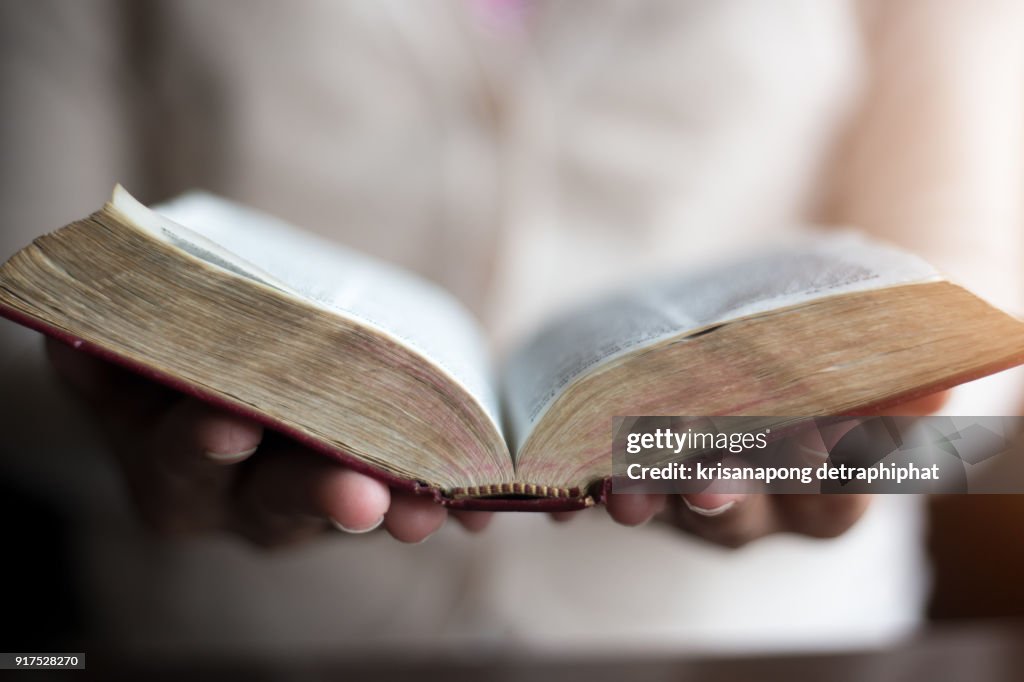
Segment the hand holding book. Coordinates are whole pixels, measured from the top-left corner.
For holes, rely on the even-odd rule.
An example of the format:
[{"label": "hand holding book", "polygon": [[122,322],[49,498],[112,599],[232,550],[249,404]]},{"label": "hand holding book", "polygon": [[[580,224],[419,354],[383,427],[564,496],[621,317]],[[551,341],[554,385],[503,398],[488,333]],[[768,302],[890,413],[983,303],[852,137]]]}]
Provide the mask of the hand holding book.
[{"label": "hand holding book", "polygon": [[[257,545],[267,547],[291,545],[320,536],[332,525],[351,533],[364,533],[382,526],[395,538],[404,542],[420,542],[441,527],[450,513],[428,498],[390,489],[378,480],[349,469],[294,442],[269,437],[260,424],[180,394],[50,339],[47,344],[48,358],[63,380],[87,402],[110,445],[142,521],[161,535],[177,537],[215,532],[232,532]],[[490,512],[451,511],[451,515],[470,531],[479,531],[489,523]]]},{"label": "hand holding book", "polygon": [[[819,538],[835,537],[845,532],[857,521],[870,504],[871,496],[863,494],[798,495],[765,495],[702,493],[689,495],[611,495],[606,502],[608,512],[616,521],[625,525],[638,525],[654,519],[716,544],[727,547],[738,547],[763,537],[778,533],[793,533]],[[885,410],[886,414],[897,416],[925,416],[936,412],[947,400],[949,391],[942,391]],[[578,512],[568,512],[557,515],[560,520],[566,520]],[[837,431],[833,436],[837,440],[843,434]],[[811,435],[818,437],[817,429]]]},{"label": "hand holding book", "polygon": [[[89,403],[111,446],[141,517],[155,531],[172,537],[221,531],[235,533],[261,547],[287,546],[320,537],[329,524],[351,533],[369,532],[381,526],[402,542],[420,542],[444,525],[448,513],[472,533],[487,527],[492,513],[456,510],[448,511],[427,498],[391,489],[375,479],[349,469],[287,440],[266,443],[262,425],[191,399],[49,339],[46,347],[53,366],[65,381]],[[654,519],[716,544],[733,548],[779,531],[831,538],[847,530],[868,506],[870,495],[792,496],[746,495],[706,493],[686,496],[646,495],[613,495],[606,502],[608,514],[621,525],[636,526]],[[901,414],[928,414],[941,406],[944,392],[902,405]],[[554,512],[555,521],[570,521],[578,512]],[[261,447],[260,457],[251,457]]]},{"label": "hand holding book", "polygon": [[[383,526],[396,540],[418,543],[439,529],[449,513],[469,532],[481,531],[488,525],[492,513],[444,509],[429,499],[396,490],[281,438],[267,443],[261,424],[221,411],[51,340],[46,347],[53,366],[72,389],[87,400],[106,435],[142,519],[157,532],[173,537],[222,531],[235,533],[261,547],[286,546],[317,538],[328,528],[328,520],[346,532],[363,533]],[[616,522],[633,527],[654,519],[717,544],[734,547],[780,531],[830,538],[847,530],[868,506],[869,495],[797,496],[705,494],[683,496],[649,495],[617,495],[607,498],[607,511]],[[938,408],[942,401],[930,396],[903,406],[902,414],[926,414]],[[580,512],[555,512],[555,520],[567,521]]]}]

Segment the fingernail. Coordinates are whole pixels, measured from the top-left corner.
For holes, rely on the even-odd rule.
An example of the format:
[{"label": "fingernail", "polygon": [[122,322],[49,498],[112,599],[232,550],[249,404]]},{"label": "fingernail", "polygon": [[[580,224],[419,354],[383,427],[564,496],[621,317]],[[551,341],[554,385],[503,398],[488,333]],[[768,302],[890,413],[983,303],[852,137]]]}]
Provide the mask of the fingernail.
[{"label": "fingernail", "polygon": [[242,460],[250,456],[256,451],[257,446],[244,451],[232,453],[219,453],[211,451],[205,451],[205,456],[210,459],[222,464],[231,464]]},{"label": "fingernail", "polygon": [[351,534],[364,534],[372,531],[378,528],[384,522],[384,517],[382,514],[379,519],[370,526],[364,529],[354,529],[346,527],[338,521],[332,517],[328,518],[334,527],[343,532]]},{"label": "fingernail", "polygon": [[717,507],[711,508],[705,508],[693,504],[684,497],[683,500],[688,509],[699,515],[707,517],[713,517],[718,516],[726,512],[736,505],[736,500],[730,500]]}]

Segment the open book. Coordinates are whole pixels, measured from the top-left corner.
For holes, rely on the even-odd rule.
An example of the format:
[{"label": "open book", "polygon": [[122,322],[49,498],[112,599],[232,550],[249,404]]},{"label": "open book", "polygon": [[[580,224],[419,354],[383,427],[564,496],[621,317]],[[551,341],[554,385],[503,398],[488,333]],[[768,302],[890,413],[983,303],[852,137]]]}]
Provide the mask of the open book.
[{"label": "open book", "polygon": [[613,415],[803,415],[862,414],[1024,362],[1024,324],[944,279],[918,258],[851,234],[812,240],[801,248],[781,250],[723,268],[649,283],[554,320],[494,371],[480,328],[455,299],[432,284],[237,205],[205,194],[189,194],[154,212],[117,187],[111,202],[92,215],[36,240],[0,267],[0,310],[4,315],[203,399],[236,410],[360,470],[461,508],[574,509],[601,499],[610,471]]}]

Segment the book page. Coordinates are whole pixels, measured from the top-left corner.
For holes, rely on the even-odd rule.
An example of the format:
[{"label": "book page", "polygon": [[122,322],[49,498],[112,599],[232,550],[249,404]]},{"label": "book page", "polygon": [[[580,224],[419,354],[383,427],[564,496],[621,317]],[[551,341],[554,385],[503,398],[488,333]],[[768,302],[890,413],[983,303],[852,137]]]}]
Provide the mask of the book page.
[{"label": "book page", "polygon": [[892,247],[872,242],[853,232],[811,238],[795,249],[782,249],[728,265],[688,275],[663,278],[584,307],[556,319],[510,356],[503,372],[504,399],[516,449],[525,442],[533,428],[556,399],[577,378],[622,355],[689,331],[697,331],[726,321],[839,294],[941,279],[935,269],[919,258]]},{"label": "book page", "polygon": [[206,262],[274,288],[380,331],[434,364],[474,396],[501,433],[497,395],[492,378],[489,355],[483,334],[469,312],[445,290],[408,272],[296,228],[260,212],[205,193],[193,192],[149,210],[118,186],[111,205],[142,229]]}]

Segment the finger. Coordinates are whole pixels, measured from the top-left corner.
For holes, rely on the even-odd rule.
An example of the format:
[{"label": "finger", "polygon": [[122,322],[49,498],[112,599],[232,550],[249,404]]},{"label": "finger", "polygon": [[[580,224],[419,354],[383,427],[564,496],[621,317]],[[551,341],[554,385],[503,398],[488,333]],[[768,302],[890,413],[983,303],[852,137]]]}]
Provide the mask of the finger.
[{"label": "finger", "polygon": [[263,437],[263,427],[250,420],[222,411],[190,398],[183,398],[176,403],[161,416],[152,436],[160,445],[157,450],[158,464],[163,471],[185,478],[206,478],[214,476],[226,479],[230,476],[225,471],[225,465],[236,464],[248,458],[255,452]]},{"label": "finger", "polygon": [[341,529],[351,533],[367,532],[379,526],[390,505],[390,492],[387,486],[374,479],[343,467],[319,455],[294,447],[285,452],[271,452],[267,458],[256,458],[248,482],[263,509],[279,517],[298,517],[330,520]]},{"label": "finger", "polygon": [[[315,513],[325,516],[339,529],[349,533],[359,534],[368,532],[380,527],[392,503],[392,495],[388,486],[366,475],[329,463],[316,465],[322,470],[329,470],[324,477],[312,484],[312,491]],[[309,454],[320,459],[319,455]]]},{"label": "finger", "polygon": [[468,531],[474,533],[482,531],[491,523],[493,516],[493,512],[467,511],[454,510],[449,513]]},{"label": "finger", "polygon": [[782,530],[799,533],[818,538],[831,538],[839,536],[853,526],[863,515],[870,504],[872,496],[867,494],[821,494],[817,495],[775,495],[776,513]]},{"label": "finger", "polygon": [[227,518],[227,495],[234,483],[236,473],[224,464],[240,462],[254,452],[262,436],[262,428],[248,421],[218,411],[192,399],[179,399],[150,425],[140,423],[133,429],[120,429],[114,435],[114,452],[121,464],[133,496],[144,520],[160,534],[177,536],[223,528]]},{"label": "finger", "polygon": [[[667,511],[661,516],[677,527],[720,546],[736,548],[779,530],[779,525],[770,496],[758,495],[731,495],[731,500],[711,499],[707,496],[697,495],[671,497]],[[726,496],[719,494],[707,494],[718,498]],[[708,510],[716,511],[709,515]]]},{"label": "finger", "polygon": [[610,494],[606,502],[607,512],[617,522],[623,525],[634,526],[645,523],[661,511],[666,503],[666,496],[662,494]]},{"label": "finger", "polygon": [[567,511],[551,512],[549,515],[552,520],[557,523],[567,523],[578,517],[579,510],[575,510],[573,511]]},{"label": "finger", "polygon": [[396,493],[392,499],[390,508],[385,515],[384,526],[393,537],[401,542],[414,543],[421,542],[439,529],[446,522],[447,510],[429,498],[403,493]]},{"label": "finger", "polygon": [[388,487],[371,478],[345,468],[319,455],[289,444],[256,455],[246,466],[245,474],[238,487],[234,512],[234,526],[241,534],[260,545],[271,546],[293,543],[319,533],[330,520],[340,529],[353,533],[367,532],[379,526],[391,502]]}]

